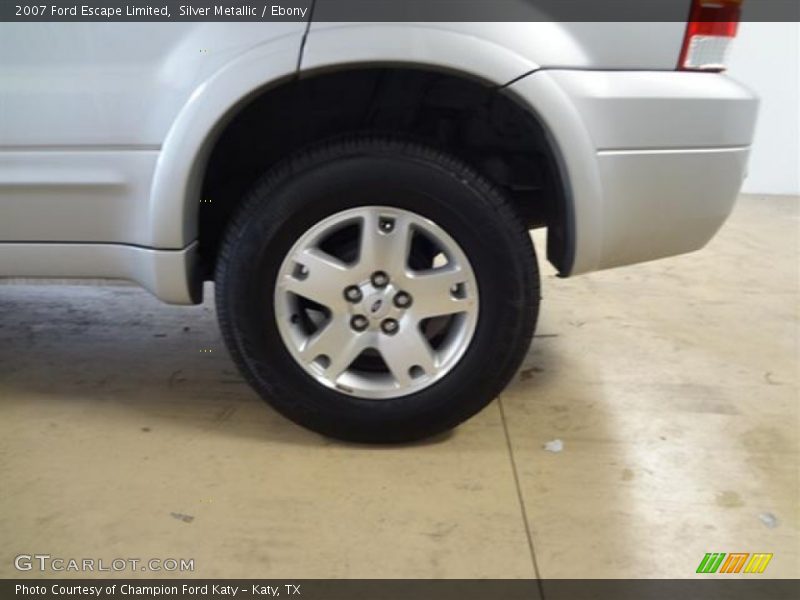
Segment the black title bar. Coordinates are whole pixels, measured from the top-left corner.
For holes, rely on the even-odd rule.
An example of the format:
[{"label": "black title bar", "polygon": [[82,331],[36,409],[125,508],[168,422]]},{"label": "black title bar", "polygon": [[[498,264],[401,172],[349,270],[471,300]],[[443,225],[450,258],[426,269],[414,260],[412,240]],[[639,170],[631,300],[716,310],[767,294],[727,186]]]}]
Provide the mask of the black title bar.
[{"label": "black title bar", "polygon": [[[277,2],[230,0],[82,0],[0,0],[0,22],[114,21],[118,22],[179,21],[307,21],[313,13],[314,21],[351,22],[459,21],[466,22],[542,22],[634,22],[638,21],[681,22],[688,19],[691,0],[288,0]],[[743,0],[742,21],[800,21],[800,0]]]},{"label": "black title bar", "polygon": [[156,579],[150,580],[97,579],[0,580],[0,599],[57,600],[122,600],[138,598],[169,600],[205,600],[275,598],[303,600],[506,600],[673,600],[796,600],[800,595],[800,580],[770,580],[758,576],[735,578],[716,575],[705,579],[680,580],[185,580]]}]

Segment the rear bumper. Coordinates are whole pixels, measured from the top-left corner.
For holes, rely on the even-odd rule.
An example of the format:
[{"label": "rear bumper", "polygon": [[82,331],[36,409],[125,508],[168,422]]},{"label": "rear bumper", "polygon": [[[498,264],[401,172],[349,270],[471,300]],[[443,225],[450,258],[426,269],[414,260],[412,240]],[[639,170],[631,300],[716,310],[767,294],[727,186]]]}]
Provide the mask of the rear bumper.
[{"label": "rear bumper", "polygon": [[536,113],[549,133],[557,150],[566,199],[564,242],[569,246],[553,254],[562,257],[557,265],[563,275],[571,275],[684,253],[699,249],[710,240],[729,215],[744,178],[759,102],[747,89],[725,76],[712,74],[656,72],[539,71],[509,86],[508,90]]}]

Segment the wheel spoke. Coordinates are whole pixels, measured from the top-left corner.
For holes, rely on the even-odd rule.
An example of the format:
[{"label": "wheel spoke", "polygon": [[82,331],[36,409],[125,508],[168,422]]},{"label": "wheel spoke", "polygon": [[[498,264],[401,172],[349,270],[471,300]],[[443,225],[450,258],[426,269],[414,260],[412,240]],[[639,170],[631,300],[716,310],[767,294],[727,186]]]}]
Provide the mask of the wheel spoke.
[{"label": "wheel spoke", "polygon": [[308,339],[299,352],[301,357],[306,363],[310,363],[321,357],[326,357],[327,361],[324,365],[326,375],[335,381],[352,363],[365,348],[365,336],[354,332],[345,317],[335,317],[321,330]]},{"label": "wheel spoke", "polygon": [[422,370],[426,375],[431,376],[435,373],[437,367],[435,354],[424,336],[414,324],[405,324],[405,330],[393,337],[383,337],[380,341],[378,349],[398,384],[404,387],[411,384],[413,380],[411,370],[416,367]]},{"label": "wheel spoke", "polygon": [[[388,216],[383,218],[378,211],[372,210],[364,215],[362,226],[359,259],[359,266],[365,273],[378,270],[386,271],[395,276],[399,276],[405,273],[410,246],[411,230],[409,221],[402,216]],[[385,230],[386,224],[390,225],[390,230]]]},{"label": "wheel spoke", "polygon": [[420,320],[431,317],[448,315],[468,311],[475,305],[475,293],[467,283],[468,277],[459,267],[445,268],[416,273],[409,277],[406,283],[406,290],[414,297],[414,303],[411,309],[416,318]]},{"label": "wheel spoke", "polygon": [[307,249],[298,253],[295,261],[299,267],[293,272],[285,275],[279,283],[285,290],[313,301],[334,310],[342,308],[345,303],[342,292],[347,282],[348,267],[333,257],[314,249]]}]

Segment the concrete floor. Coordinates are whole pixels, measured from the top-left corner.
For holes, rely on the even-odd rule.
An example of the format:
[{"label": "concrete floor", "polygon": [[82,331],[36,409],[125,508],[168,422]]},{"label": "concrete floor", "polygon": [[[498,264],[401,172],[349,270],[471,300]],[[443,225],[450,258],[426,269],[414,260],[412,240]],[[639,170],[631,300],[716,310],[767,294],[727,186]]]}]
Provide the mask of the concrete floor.
[{"label": "concrete floor", "polygon": [[[11,562],[18,553],[44,553],[67,558],[195,558],[194,577],[415,577],[570,578],[691,577],[705,552],[774,552],[764,577],[800,576],[800,416],[798,403],[799,199],[745,197],[729,223],[707,249],[693,255],[562,281],[545,266],[543,311],[537,338],[522,370],[500,399],[451,435],[410,447],[363,447],[330,441],[305,431],[276,415],[240,380],[221,342],[210,298],[203,307],[167,307],[134,287],[0,286],[0,577],[20,577]],[[564,440],[561,453],[545,452],[543,445],[554,438]]]}]

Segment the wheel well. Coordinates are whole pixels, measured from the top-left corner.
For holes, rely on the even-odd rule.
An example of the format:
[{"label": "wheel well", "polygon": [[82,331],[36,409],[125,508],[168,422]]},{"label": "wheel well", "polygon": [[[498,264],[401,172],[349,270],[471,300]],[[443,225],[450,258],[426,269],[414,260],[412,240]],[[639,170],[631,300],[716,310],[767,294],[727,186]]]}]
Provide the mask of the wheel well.
[{"label": "wheel well", "polygon": [[283,158],[315,142],[345,134],[365,132],[408,136],[456,155],[504,190],[530,228],[548,226],[548,258],[558,267],[564,255],[564,201],[556,160],[544,130],[536,118],[496,87],[449,73],[403,68],[364,68],[318,74],[293,80],[261,94],[245,105],[225,127],[212,149],[203,178],[199,216],[199,248],[204,277],[211,279],[220,239],[231,216],[245,193],[263,173]]}]

